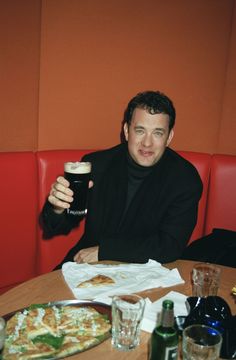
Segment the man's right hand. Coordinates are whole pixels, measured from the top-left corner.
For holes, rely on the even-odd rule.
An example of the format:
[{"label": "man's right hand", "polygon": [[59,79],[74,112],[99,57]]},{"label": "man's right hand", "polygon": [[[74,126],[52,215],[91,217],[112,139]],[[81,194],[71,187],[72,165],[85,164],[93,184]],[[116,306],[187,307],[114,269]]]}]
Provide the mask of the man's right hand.
[{"label": "man's right hand", "polygon": [[69,187],[69,183],[64,177],[60,176],[59,176],[56,181],[56,182],[52,184],[50,194],[49,192],[48,201],[53,205],[55,213],[61,214],[64,210],[69,208],[70,207],[70,203],[73,202],[73,192]]},{"label": "man's right hand", "polygon": [[[73,192],[69,187],[69,183],[64,177],[60,176],[59,176],[56,181],[56,182],[52,184],[50,194],[49,192],[48,200],[53,206],[55,212],[59,214],[63,213],[64,210],[70,208],[70,203],[72,203],[74,199],[73,198]],[[89,180],[89,188],[93,187],[93,181]]]}]

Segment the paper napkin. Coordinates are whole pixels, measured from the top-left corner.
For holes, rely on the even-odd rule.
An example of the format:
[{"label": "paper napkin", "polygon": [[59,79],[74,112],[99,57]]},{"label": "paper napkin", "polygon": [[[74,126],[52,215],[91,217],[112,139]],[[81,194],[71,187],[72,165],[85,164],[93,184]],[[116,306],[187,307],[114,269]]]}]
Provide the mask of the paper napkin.
[{"label": "paper napkin", "polygon": [[[123,264],[115,265],[99,264],[93,265],[85,263],[86,264],[78,264],[74,262],[68,262],[62,265],[62,273],[67,284],[77,299],[93,299],[100,296],[104,297],[108,297],[113,295],[134,293],[153,288],[164,287],[168,287],[184,283],[184,281],[181,277],[177,269],[170,270],[166,268],[159,263],[153,260],[149,260],[146,264]],[[97,275],[105,275],[110,277],[114,280],[114,284],[110,284],[106,286],[101,286],[97,287],[93,286],[86,288],[78,288],[77,286],[82,282],[88,280]]]},{"label": "paper napkin", "polygon": [[186,302],[187,296],[184,295],[178,292],[172,291],[167,294],[153,303],[148,299],[146,299],[146,303],[143,320],[141,325],[141,329],[148,332],[152,332],[154,328],[156,325],[158,313],[160,313],[162,308],[162,302],[166,299],[172,300],[174,303],[174,315],[177,316],[185,316],[189,313],[187,311]]}]

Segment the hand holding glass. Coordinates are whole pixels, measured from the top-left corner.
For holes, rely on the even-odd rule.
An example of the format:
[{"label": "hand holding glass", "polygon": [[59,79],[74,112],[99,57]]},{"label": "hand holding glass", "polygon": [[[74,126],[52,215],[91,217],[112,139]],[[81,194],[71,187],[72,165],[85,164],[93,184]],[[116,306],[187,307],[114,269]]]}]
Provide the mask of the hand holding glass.
[{"label": "hand holding glass", "polygon": [[64,164],[64,177],[68,180],[70,184],[70,188],[74,193],[73,197],[74,199],[70,206],[67,210],[68,214],[77,216],[81,216],[87,214],[87,202],[88,186],[90,177],[91,169],[91,162],[68,162]]}]

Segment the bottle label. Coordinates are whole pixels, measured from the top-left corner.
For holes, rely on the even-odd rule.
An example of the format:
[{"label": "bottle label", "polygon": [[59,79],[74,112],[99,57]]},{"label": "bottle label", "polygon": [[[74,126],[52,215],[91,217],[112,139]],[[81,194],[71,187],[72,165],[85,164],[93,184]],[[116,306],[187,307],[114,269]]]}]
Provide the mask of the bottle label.
[{"label": "bottle label", "polygon": [[164,360],[175,360],[177,359],[178,351],[177,353],[178,348],[175,346],[171,347],[166,347],[165,356]]}]

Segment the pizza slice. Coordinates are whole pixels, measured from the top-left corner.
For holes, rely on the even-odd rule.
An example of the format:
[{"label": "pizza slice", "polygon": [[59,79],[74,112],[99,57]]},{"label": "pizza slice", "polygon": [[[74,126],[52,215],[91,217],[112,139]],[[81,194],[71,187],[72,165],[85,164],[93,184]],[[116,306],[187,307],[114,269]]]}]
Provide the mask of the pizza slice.
[{"label": "pizza slice", "polygon": [[46,337],[49,331],[43,326],[41,320],[43,317],[44,311],[41,311],[41,315],[39,309],[35,309],[31,310],[25,310],[21,313],[22,312],[17,312],[14,316],[7,321],[6,330],[6,337],[2,354],[2,360],[17,360],[38,359],[44,357],[52,357],[55,353],[55,348],[52,344],[44,342],[36,341],[42,336]]},{"label": "pizza slice", "polygon": [[94,337],[84,335],[84,336],[73,334],[66,336],[65,341],[64,341],[59,353],[58,356],[63,358],[67,356],[71,355],[77,352],[81,352],[95,345],[99,344],[99,340]]},{"label": "pizza slice", "polygon": [[53,307],[49,307],[43,308],[44,307],[41,307],[30,310],[26,318],[26,324],[28,332],[28,338],[32,339],[32,338],[49,333],[55,336],[57,336],[58,332],[58,323],[55,311]]},{"label": "pizza slice", "polygon": [[99,274],[87,280],[82,282],[77,285],[77,288],[83,288],[96,287],[105,286],[109,286],[115,283],[115,282],[112,278],[105,275],[103,275]]},{"label": "pizza slice", "polygon": [[63,333],[68,334],[75,333],[81,336],[83,335],[90,336],[99,336],[110,331],[110,322],[106,315],[103,315],[98,312],[92,307],[84,307],[68,306],[63,308],[61,315],[61,319],[59,328]]},{"label": "pizza slice", "polygon": [[26,360],[48,358],[53,358],[58,359],[82,351],[98,344],[110,336],[111,323],[106,314],[102,314],[90,306],[75,306],[63,306],[59,307],[55,306],[37,307],[30,308],[17,313],[7,321],[6,330],[6,338],[2,354],[2,360]]}]

